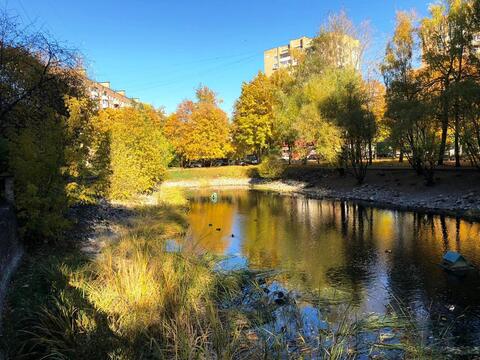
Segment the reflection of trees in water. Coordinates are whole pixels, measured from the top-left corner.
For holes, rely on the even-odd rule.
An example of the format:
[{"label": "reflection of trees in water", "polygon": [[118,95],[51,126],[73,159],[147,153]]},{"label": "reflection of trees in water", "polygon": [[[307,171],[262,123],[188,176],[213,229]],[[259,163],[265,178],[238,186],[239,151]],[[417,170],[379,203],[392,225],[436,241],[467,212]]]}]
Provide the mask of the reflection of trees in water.
[{"label": "reflection of trees in water", "polygon": [[342,288],[351,292],[355,303],[361,303],[364,299],[365,293],[365,289],[374,278],[373,267],[377,262],[376,255],[376,247],[372,237],[374,220],[372,211],[361,205],[349,204],[342,202],[340,204],[340,215],[341,219],[340,228],[336,228],[342,235],[344,246],[343,250],[344,264],[339,264],[328,269],[326,273],[329,284],[336,287],[341,286]]},{"label": "reflection of trees in water", "polygon": [[[390,288],[395,297],[411,308],[414,313],[427,315],[427,323],[431,325],[433,320],[438,323],[440,316],[444,316],[448,319],[445,324],[452,326],[450,335],[466,337],[465,329],[471,329],[478,328],[480,324],[477,317],[468,316],[458,319],[459,312],[473,306],[478,308],[480,297],[479,290],[480,283],[477,275],[462,280],[447,274],[438,266],[445,251],[450,250],[459,250],[461,244],[465,255],[472,260],[479,255],[477,242],[469,235],[476,231],[478,239],[479,224],[469,224],[458,219],[414,213],[398,213],[399,242],[403,241],[403,246],[396,247],[390,259],[391,264],[389,274]],[[445,307],[453,303],[457,310],[454,314]],[[404,237],[404,231],[408,228],[409,237]],[[439,335],[442,330],[436,326],[435,331]],[[392,306],[396,306],[397,300],[392,300]]]},{"label": "reflection of trees in water", "polygon": [[[333,202],[280,196],[264,192],[233,192],[227,196],[221,195],[218,205],[202,199],[191,212],[198,212],[197,227],[201,230],[211,216],[222,220],[222,229],[231,229],[235,216],[239,216],[242,235],[242,250],[255,266],[266,268],[272,267],[290,270],[294,285],[315,289],[338,287],[351,292],[356,302],[361,303],[367,294],[374,296],[371,292],[378,288],[380,279],[391,293],[406,305],[428,312],[432,307],[442,313],[445,304],[453,304],[462,309],[470,306],[474,312],[480,308],[480,281],[474,277],[465,281],[453,281],[438,266],[444,252],[448,250],[460,251],[480,267],[480,225],[446,217],[368,208],[343,202]],[[228,240],[211,239],[212,243],[207,244],[209,248],[221,251],[228,246]],[[468,327],[478,320],[466,319]],[[392,296],[391,302],[394,306],[396,302]]]},{"label": "reflection of trees in water", "polygon": [[192,238],[203,248],[208,251],[219,254],[224,253],[230,244],[230,236],[232,232],[232,228],[234,211],[234,203],[232,197],[221,197],[220,201],[215,204],[212,203],[209,197],[201,197],[191,202],[191,209],[188,216]]}]

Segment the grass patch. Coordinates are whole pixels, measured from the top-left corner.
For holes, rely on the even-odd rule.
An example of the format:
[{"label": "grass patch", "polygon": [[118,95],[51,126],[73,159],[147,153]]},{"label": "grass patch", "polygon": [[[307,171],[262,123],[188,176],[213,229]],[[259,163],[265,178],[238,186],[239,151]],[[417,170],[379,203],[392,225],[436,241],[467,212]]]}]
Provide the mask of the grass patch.
[{"label": "grass patch", "polygon": [[166,179],[170,181],[184,181],[201,180],[199,179],[208,180],[226,178],[242,179],[255,177],[257,173],[256,170],[258,166],[225,166],[221,167],[199,168],[172,168],[168,170]]},{"label": "grass patch", "polygon": [[188,199],[183,188],[175,187],[163,187],[155,194],[156,196],[157,204],[161,205],[174,206],[186,207],[188,204]]}]

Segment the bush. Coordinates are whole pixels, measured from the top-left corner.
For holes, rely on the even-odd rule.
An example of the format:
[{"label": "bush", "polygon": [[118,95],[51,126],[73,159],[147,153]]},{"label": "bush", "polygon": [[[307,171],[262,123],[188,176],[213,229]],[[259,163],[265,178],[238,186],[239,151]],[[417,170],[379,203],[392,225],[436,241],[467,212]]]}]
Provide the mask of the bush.
[{"label": "bush", "polygon": [[258,172],[260,177],[268,179],[275,179],[281,177],[285,169],[285,165],[284,161],[275,155],[270,155],[263,159],[263,160],[258,167]]}]

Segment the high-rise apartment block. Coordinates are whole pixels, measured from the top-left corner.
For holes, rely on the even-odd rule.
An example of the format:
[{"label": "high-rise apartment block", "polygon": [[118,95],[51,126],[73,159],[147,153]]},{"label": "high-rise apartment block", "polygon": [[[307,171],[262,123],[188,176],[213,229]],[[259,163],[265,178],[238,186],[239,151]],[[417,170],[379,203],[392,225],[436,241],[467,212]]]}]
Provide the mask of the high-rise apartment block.
[{"label": "high-rise apartment block", "polygon": [[[353,67],[359,70],[360,66],[361,45],[359,40],[344,34],[334,33],[329,33],[326,35],[331,37],[331,41],[327,41],[324,48],[318,49],[324,52],[325,59],[330,59],[333,66],[342,67]],[[266,75],[271,76],[277,70],[281,68],[289,68],[297,65],[297,59],[299,54],[306,52],[312,47],[312,39],[307,37],[300,37],[302,38],[292,40],[286,45],[264,51],[264,70]]]},{"label": "high-rise apartment block", "polygon": [[288,68],[297,65],[297,63],[293,55],[295,51],[304,51],[311,47],[312,39],[304,36],[298,39],[291,40],[288,45],[278,47],[267,50],[264,53],[264,69],[266,76],[271,76],[276,69],[284,68]]}]

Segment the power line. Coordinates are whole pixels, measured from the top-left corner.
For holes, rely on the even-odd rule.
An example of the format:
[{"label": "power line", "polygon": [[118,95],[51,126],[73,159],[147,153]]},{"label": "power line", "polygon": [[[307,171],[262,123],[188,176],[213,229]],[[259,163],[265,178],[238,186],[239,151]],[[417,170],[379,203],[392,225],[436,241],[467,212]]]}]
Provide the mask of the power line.
[{"label": "power line", "polygon": [[165,81],[155,82],[149,84],[145,87],[134,87],[128,89],[130,90],[143,91],[167,86],[190,79],[195,77],[199,77],[211,73],[220,69],[225,69],[238,64],[246,62],[251,60],[257,56],[257,54],[250,56],[231,62],[226,63],[200,72],[187,74],[171,79]]},{"label": "power line", "polygon": [[[230,59],[242,56],[242,58],[234,61],[235,62],[250,58],[258,55],[261,53],[258,51],[251,51],[243,54],[231,55],[221,57],[217,57],[208,59],[204,59],[196,61],[187,62],[182,64],[178,64],[174,67],[184,66],[187,64],[195,64],[207,62],[212,63],[212,61]],[[156,80],[154,81],[142,82],[136,82],[130,83],[130,88],[136,88],[145,86],[147,87],[151,85],[156,85],[160,81]],[[178,75],[183,78],[185,72],[184,68],[178,71],[168,71],[172,68],[165,66],[161,68],[167,69],[170,77]],[[216,68],[221,68],[226,65],[230,64],[232,62],[221,63],[216,65],[215,64]],[[166,80],[167,83],[172,80]]]}]

